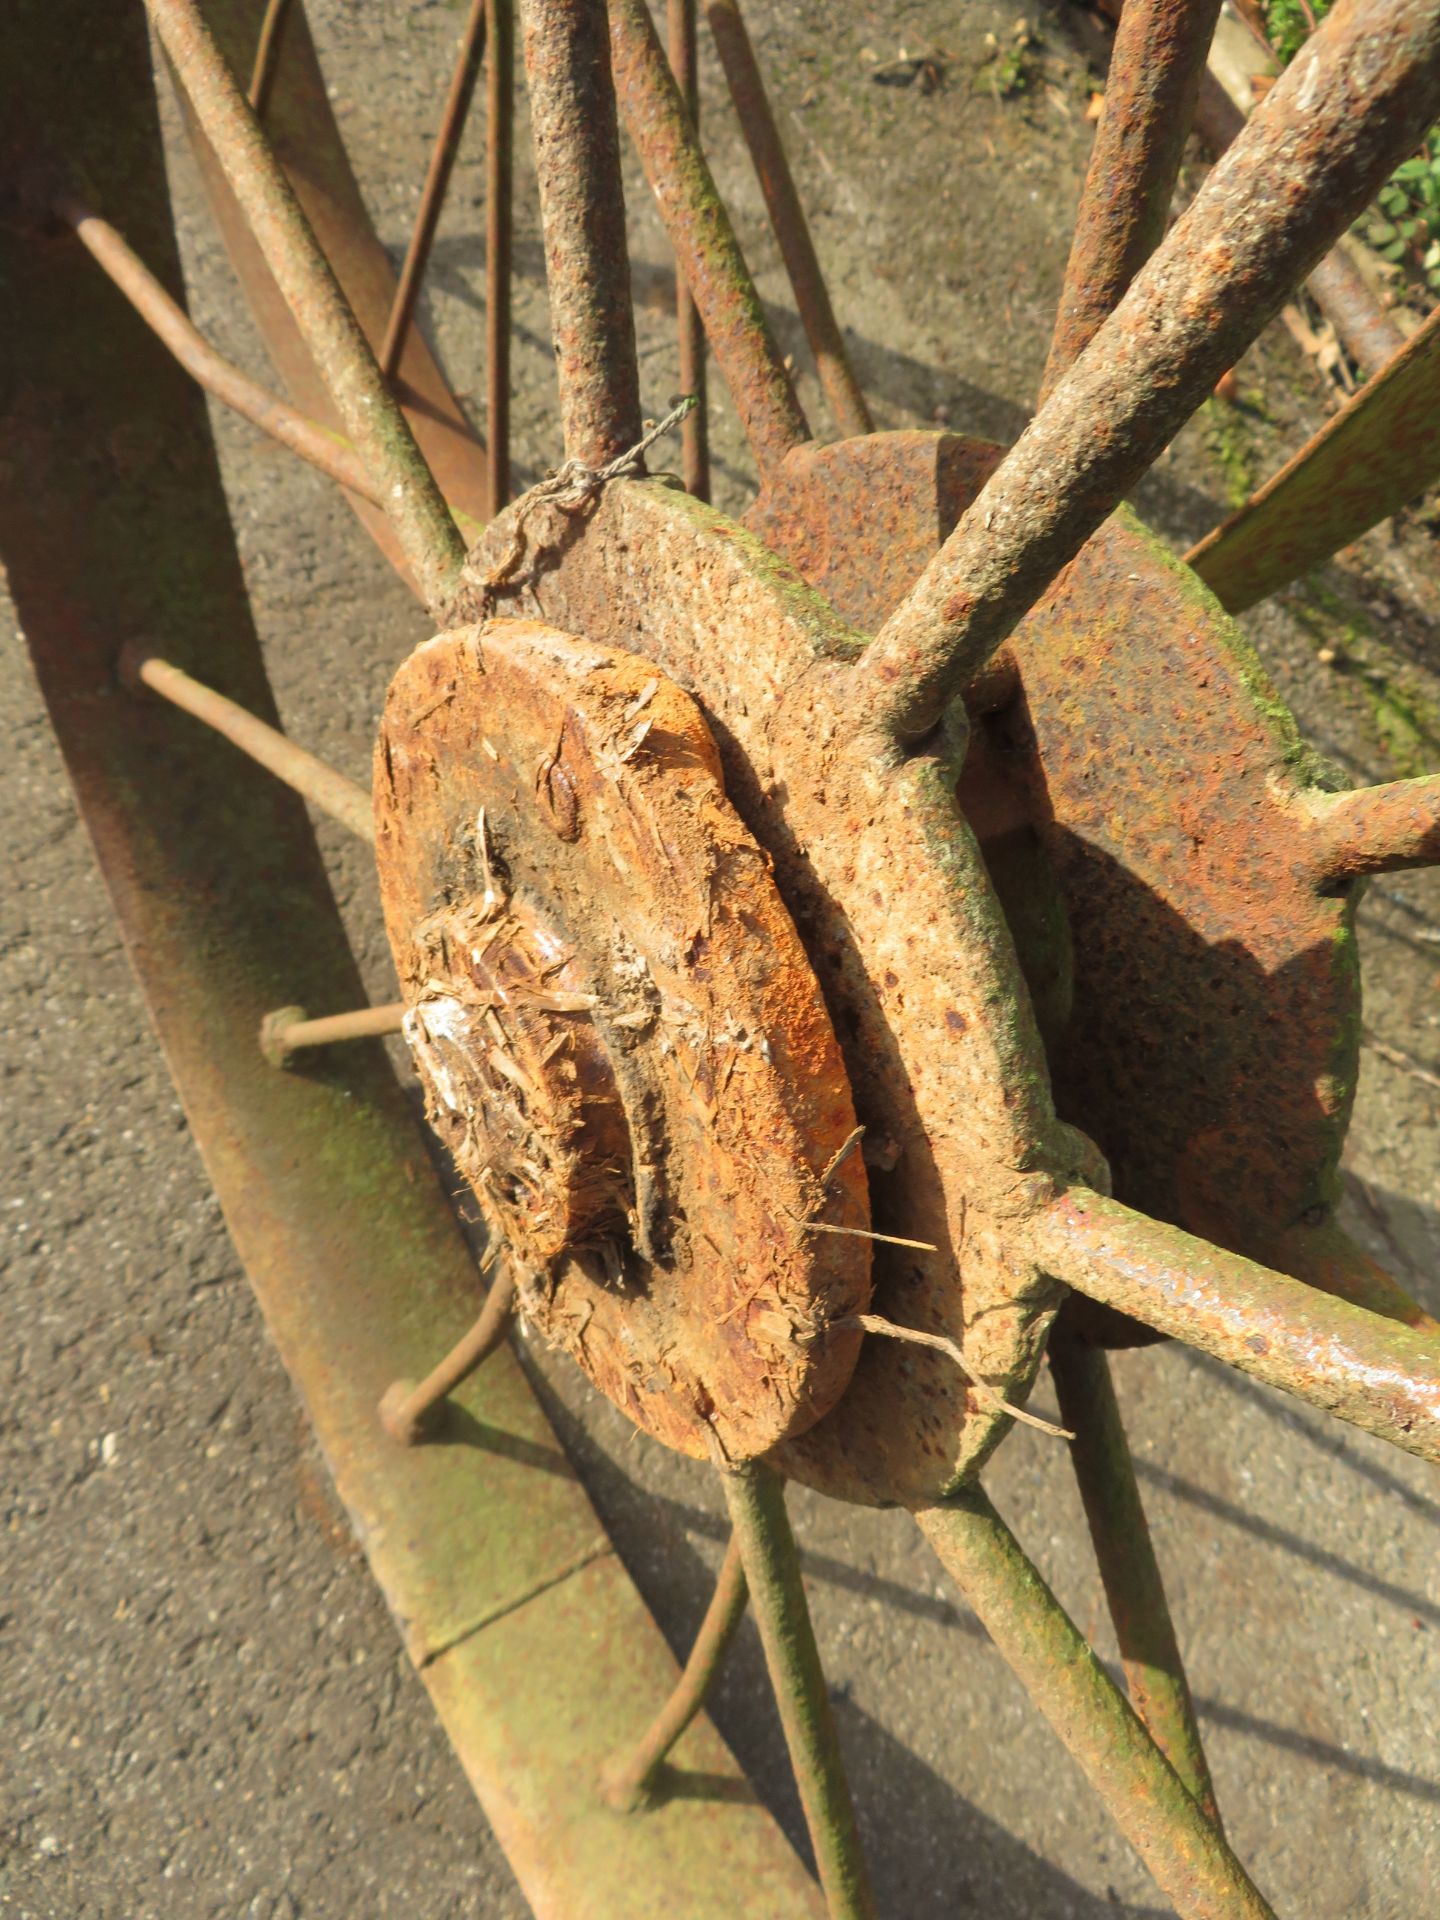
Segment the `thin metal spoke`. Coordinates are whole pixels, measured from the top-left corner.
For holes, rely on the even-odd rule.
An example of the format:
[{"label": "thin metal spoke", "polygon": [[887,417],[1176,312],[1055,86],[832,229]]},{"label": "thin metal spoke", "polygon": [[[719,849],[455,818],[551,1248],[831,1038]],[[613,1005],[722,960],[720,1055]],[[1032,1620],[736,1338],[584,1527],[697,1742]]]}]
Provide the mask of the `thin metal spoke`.
[{"label": "thin metal spoke", "polygon": [[[710,500],[706,347],[703,321],[677,258],[675,284],[680,390],[695,396],[697,405],[687,416],[682,427],[682,475],[687,492],[702,501]],[[691,122],[699,132],[699,102],[697,44],[697,0],[667,0],[667,49],[671,67]]]},{"label": "thin metal spoke", "polygon": [[1041,391],[1045,396],[1090,341],[1162,238],[1221,0],[1126,0],[1118,24],[1105,86],[1103,111],[1084,185]]},{"label": "thin metal spoke", "polygon": [[266,1015],[260,1027],[260,1049],[275,1066],[284,1066],[296,1052],[367,1038],[386,1036],[400,1031],[406,1009],[403,1001],[312,1019],[298,1006],[277,1009]]},{"label": "thin metal spoke", "polygon": [[1042,1269],[1079,1291],[1421,1457],[1440,1461],[1440,1340],[1315,1289],[1079,1187],[1068,1192],[1028,1222],[1030,1252]]},{"label": "thin metal spoke", "polygon": [[118,231],[71,194],[61,193],[53,202],[55,213],[69,224],[87,250],[184,368],[208,392],[342,486],[377,505],[381,502],[352,447],[245,375],[210,345],[178,304],[130,248]]},{"label": "thin metal spoke", "polygon": [[633,446],[640,438],[641,416],[617,123],[604,0],[575,0],[564,6],[521,0],[524,51],[545,242],[547,274],[566,454],[595,469]]},{"label": "thin metal spoke", "polygon": [[614,74],[621,113],[638,152],[683,275],[703,318],[705,334],[737,410],[762,478],[774,473],[788,452],[811,436],[732,227],[657,37],[645,0],[611,0],[610,13]]},{"label": "thin metal spoke", "polygon": [[802,1580],[798,1553],[786,1513],[783,1480],[769,1468],[755,1461],[721,1476],[797,1784],[831,1920],[874,1920],[874,1904]]},{"label": "thin metal spoke", "polygon": [[514,0],[487,0],[486,237],[487,423],[487,475],[490,513],[495,515],[508,503],[511,491],[510,427],[510,376],[513,228],[514,70]]},{"label": "thin metal spoke", "polygon": [[935,723],[948,700],[972,679],[1057,574],[1128,492],[1323,252],[1363,209],[1383,180],[1440,112],[1440,11],[1431,0],[1377,0],[1331,12],[1268,95],[1080,358],[1062,380],[859,662],[852,679],[855,716],[902,740],[920,737]]},{"label": "thin metal spoke", "polygon": [[391,396],[364,335],[322,253],[286,177],[193,0],[146,0],[147,8],[165,50],[329,390],[346,429],[380,497],[406,561],[427,604],[439,617],[453,595],[465,557],[465,545],[403,414]]},{"label": "thin metal spoke", "polygon": [[1341,343],[1367,380],[1374,377],[1405,346],[1406,338],[1389,311],[1382,306],[1342,241],[1317,263],[1305,286],[1333,326]]},{"label": "thin metal spoke", "polygon": [[748,1600],[748,1586],[737,1537],[732,1532],[712,1596],[682,1672],[668,1700],[640,1740],[617,1756],[604,1771],[603,1784],[606,1796],[620,1811],[638,1811],[661,1798],[666,1759],[702,1708],[742,1620]]},{"label": "thin metal spoke", "polygon": [[915,1516],[922,1532],[1003,1655],[1183,1920],[1274,1920],[1273,1914],[1218,1830],[1184,1785],[982,1491],[975,1487]]},{"label": "thin metal spoke", "polygon": [[1047,1352],[1064,1423],[1075,1434],[1070,1453],[1097,1558],[1133,1707],[1189,1792],[1217,1827],[1221,1819],[1165,1590],[1144,1510],[1105,1351],[1081,1340],[1062,1313],[1051,1332]]},{"label": "thin metal spoke", "polygon": [[1438,307],[1395,357],[1234,514],[1191,549],[1186,559],[1230,612],[1241,611],[1303,574],[1420,495],[1440,474],[1440,311]]},{"label": "thin metal spoke", "polygon": [[508,1264],[495,1277],[476,1322],[423,1381],[397,1380],[384,1392],[378,1414],[387,1433],[400,1444],[410,1446],[421,1442],[439,1404],[472,1374],[503,1344],[513,1320],[517,1280]]},{"label": "thin metal spoke", "polygon": [[122,651],[118,668],[122,681],[133,688],[141,685],[205,723],[358,837],[372,844],[375,838],[371,796],[367,790],[336,772],[320,759],[287,739],[284,734],[225,696],[201,684],[178,667],[132,644]]},{"label": "thin metal spoke", "polygon": [[473,0],[460,45],[441,122],[435,138],[411,237],[398,282],[379,356],[380,369],[388,381],[394,379],[402,358],[462,136],[486,43],[487,0]]},{"label": "thin metal spoke", "polygon": [[1344,793],[1315,795],[1316,820],[1313,838],[1317,884],[1330,888],[1365,875],[1440,864],[1440,773],[1383,784]]},{"label": "thin metal spoke", "polygon": [[293,0],[268,0],[260,30],[248,93],[249,102],[258,120],[265,117],[283,44],[285,29]]},{"label": "thin metal spoke", "polygon": [[738,0],[705,0],[706,14],[738,118],[753,161],[824,392],[843,436],[872,433],[873,421],[852,366],[821,269]]}]

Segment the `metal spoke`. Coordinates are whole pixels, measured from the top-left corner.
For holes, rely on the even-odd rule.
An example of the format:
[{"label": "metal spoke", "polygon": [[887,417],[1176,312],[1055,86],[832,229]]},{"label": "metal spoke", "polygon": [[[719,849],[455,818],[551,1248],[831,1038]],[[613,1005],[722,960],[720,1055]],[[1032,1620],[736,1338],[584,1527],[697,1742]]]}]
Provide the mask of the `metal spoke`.
[{"label": "metal spoke", "polygon": [[673,249],[703,319],[705,333],[735,405],[762,478],[774,472],[789,450],[809,440],[809,429],[732,228],[658,40],[644,0],[611,0],[610,13],[614,72],[620,108],[652,188]]},{"label": "metal spoke", "polygon": [[1406,338],[1389,311],[1382,307],[1342,241],[1318,262],[1306,282],[1306,288],[1333,326],[1337,337],[1367,380],[1375,376],[1405,346]]},{"label": "metal spoke", "polygon": [[496,1275],[475,1323],[422,1382],[399,1378],[384,1392],[379,1409],[380,1422],[392,1439],[407,1447],[421,1442],[439,1404],[482,1365],[504,1342],[513,1319],[517,1283],[512,1269],[507,1265]]},{"label": "metal spoke", "polygon": [[381,370],[388,381],[394,379],[402,358],[468,113],[486,42],[486,0],[471,0],[471,9],[462,37],[439,129],[436,134],[416,216],[378,358]]},{"label": "metal spoke", "polygon": [[[396,274],[377,234],[347,154],[302,4],[296,4],[287,23],[264,130],[358,323],[373,345],[383,338],[396,286]],[[345,430],[329,389],[212,149],[182,92],[181,105],[189,139],[222,242],[240,281],[275,372],[277,386],[300,410],[337,434]],[[404,386],[394,394],[468,543],[489,517],[485,449],[422,337],[412,330],[404,362]],[[204,0],[203,16],[233,64],[248,56],[265,0]],[[357,516],[393,565],[405,569],[398,540],[383,511],[356,500]]]},{"label": "metal spoke", "polygon": [[1221,0],[1126,0],[1118,25],[1105,86],[1103,111],[1086,177],[1041,391],[1044,397],[1084,349],[1162,239]]},{"label": "metal spoke", "polygon": [[261,25],[248,93],[249,102],[257,118],[264,119],[267,110],[281,51],[292,0],[267,0],[266,10]]},{"label": "metal spoke", "polygon": [[1047,1352],[1064,1423],[1075,1434],[1070,1451],[1127,1680],[1130,1702],[1187,1789],[1217,1827],[1221,1821],[1165,1590],[1144,1510],[1105,1352],[1079,1338],[1063,1312],[1051,1332]]},{"label": "metal spoke", "polygon": [[770,1468],[757,1461],[721,1474],[735,1534],[831,1920],[874,1920],[874,1904],[803,1585],[798,1553],[786,1513],[783,1480]]},{"label": "metal spoke", "polygon": [[521,18],[545,243],[547,275],[566,455],[595,469],[637,443],[642,428],[617,124],[604,0],[578,0],[561,7],[523,0]]},{"label": "metal spoke", "polygon": [[748,1600],[748,1586],[737,1537],[732,1532],[712,1596],[682,1672],[668,1700],[641,1738],[615,1758],[606,1769],[603,1778],[605,1795],[620,1811],[636,1811],[652,1804],[661,1795],[666,1759],[702,1708],[742,1620]]},{"label": "metal spoke", "polygon": [[286,301],[328,385],[346,430],[378,491],[405,558],[428,605],[439,614],[453,594],[465,556],[465,545],[401,410],[392,399],[367,342],[320,249],[284,173],[193,0],[145,0],[156,31]]},{"label": "metal spoke", "polygon": [[1440,474],[1440,311],[1439,307],[1381,372],[1363,387],[1249,502],[1196,545],[1185,558],[1230,612],[1240,612],[1320,563],[1422,493]]},{"label": "metal spoke", "polygon": [[400,1031],[406,1009],[403,1002],[395,1002],[311,1020],[304,1008],[295,1006],[277,1009],[266,1015],[260,1027],[260,1049],[275,1066],[285,1066],[294,1053],[365,1038],[385,1036]]},{"label": "metal spoke", "polygon": [[[686,490],[699,500],[710,500],[706,347],[703,321],[677,258],[675,285],[680,392],[694,395],[697,405],[687,416],[682,426],[682,474]],[[697,61],[697,0],[667,0],[667,51],[676,82],[693,126],[699,127],[699,99]]]},{"label": "metal spoke", "polygon": [[[1343,239],[1314,266],[1304,285],[1313,297],[1347,349],[1369,375],[1404,343],[1401,335],[1353,265]],[[1248,117],[1208,66],[1200,74],[1192,124],[1195,132],[1216,160],[1231,144]],[[1120,0],[1098,0],[1099,10],[1117,25],[1123,10]]]},{"label": "metal spoke", "polygon": [[141,685],[205,723],[356,836],[373,844],[375,837],[371,797],[367,790],[334,771],[316,756],[288,740],[284,734],[223,695],[199,683],[180,668],[138,647],[128,645],[122,652],[118,668],[122,681],[133,688]]},{"label": "metal spoke", "polygon": [[915,1516],[920,1528],[1002,1654],[1184,1920],[1274,1920],[1273,1913],[1223,1839],[1149,1735],[983,1492],[975,1487]]},{"label": "metal spoke", "polygon": [[1440,10],[1429,0],[1377,0],[1329,14],[1232,145],[1081,357],[1068,372],[863,657],[854,675],[854,712],[894,736],[914,739],[929,731],[951,696],[970,681],[1062,568],[1118,504],[1322,253],[1362,210],[1394,165],[1411,151],[1440,109]]},{"label": "metal spoke", "polygon": [[514,0],[487,0],[486,253],[487,410],[487,472],[489,507],[493,516],[507,504],[511,490],[510,431],[510,367],[512,291],[514,103]]},{"label": "metal spoke", "polygon": [[843,436],[873,432],[873,421],[850,361],[766,92],[738,0],[705,0],[706,13],[739,122],[753,161],[824,392]]},{"label": "metal spoke", "polygon": [[1339,794],[1316,796],[1315,840],[1317,859],[1317,881],[1331,888],[1365,875],[1440,864],[1440,773],[1388,783]]},{"label": "metal spoke", "polygon": [[1069,1191],[1028,1223],[1031,1253],[1044,1270],[1075,1289],[1420,1456],[1440,1462],[1440,1340],[1331,1296],[1082,1188]]},{"label": "metal spoke", "polygon": [[381,502],[352,447],[238,370],[206,341],[179,305],[137,257],[116,229],[71,194],[61,193],[53,201],[54,212],[71,226],[86,249],[186,370],[208,392],[342,486],[377,505]]}]

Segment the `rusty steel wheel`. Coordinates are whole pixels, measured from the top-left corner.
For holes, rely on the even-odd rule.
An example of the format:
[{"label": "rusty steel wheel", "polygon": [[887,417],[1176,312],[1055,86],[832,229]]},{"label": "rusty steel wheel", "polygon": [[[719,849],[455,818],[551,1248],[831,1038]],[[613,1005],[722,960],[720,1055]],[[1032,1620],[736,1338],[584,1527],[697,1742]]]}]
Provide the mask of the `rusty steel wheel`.
[{"label": "rusty steel wheel", "polygon": [[[1393,510],[1438,469],[1434,319],[1246,507],[1181,560],[1123,502],[1149,465],[1440,112],[1440,5],[1391,0],[1334,10],[1165,235],[1216,0],[1128,0],[1038,412],[1010,450],[953,433],[874,432],[811,244],[737,3],[705,4],[839,437],[811,432],[707,169],[693,120],[695,1],[670,0],[668,59],[644,0],[521,0],[565,459],[512,502],[507,441],[513,29],[510,0],[475,0],[398,286],[350,174],[301,8],[276,0],[146,0],[224,234],[287,398],[223,361],[180,308],[142,11],[128,8],[98,46],[78,4],[22,3],[7,161],[23,382],[11,383],[0,521],[14,594],[117,911],[234,1237],[410,1650],[536,1911],[866,1915],[873,1907],[782,1497],[786,1477],[844,1501],[906,1509],[1181,1915],[1269,1913],[1226,1841],[1109,1376],[1106,1348],[1170,1336],[1429,1460],[1440,1458],[1440,1345],[1435,1324],[1334,1222],[1360,1033],[1353,919],[1365,876],[1440,861],[1440,776],[1335,792],[1229,617]],[[391,680],[367,795],[281,736],[246,608],[202,407],[181,369],[334,479],[422,600],[432,628]],[[577,1481],[532,1464],[554,1438],[504,1339],[515,1308],[647,1433],[718,1471],[734,1531],[710,1614],[679,1678]],[[1119,1689],[1045,1586],[979,1484],[1048,1355],[1127,1677]],[[682,370],[693,397],[712,355],[750,442],[760,487],[739,521],[709,507],[704,405],[642,418],[620,174],[621,125],[640,154],[677,256]],[[411,322],[455,147],[483,65],[487,135],[487,438],[481,444]],[[665,1793],[668,1754],[726,1776],[736,1769],[699,1709],[746,1604],[755,1609],[820,1873],[818,1894],[767,1813],[738,1794],[709,1805]],[[400,1000],[363,1009],[303,808],[274,776],[374,844]],[[433,1131],[488,1223],[485,1297],[383,1055],[334,1042],[403,1030]],[[506,1447],[427,1447],[445,1397]],[[686,482],[645,473],[646,446],[679,428]],[[201,721],[250,756],[217,758]]]}]

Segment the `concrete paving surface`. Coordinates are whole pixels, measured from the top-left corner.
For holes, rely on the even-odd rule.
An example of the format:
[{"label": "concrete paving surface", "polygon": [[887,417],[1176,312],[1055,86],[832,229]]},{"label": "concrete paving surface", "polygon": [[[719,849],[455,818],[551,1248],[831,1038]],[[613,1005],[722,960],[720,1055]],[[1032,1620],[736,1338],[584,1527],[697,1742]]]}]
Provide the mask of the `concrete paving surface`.
[{"label": "concrete paving surface", "polygon": [[[0,655],[0,991],[3,995],[3,1528],[0,1612],[0,1913],[18,1920],[517,1920],[527,1910],[405,1661],[263,1330],[148,1030],[23,652],[10,634]],[[1440,1888],[1440,1775],[1434,1737],[1440,1664],[1439,1489],[1432,1469],[1177,1348],[1120,1355],[1115,1370],[1231,1836],[1279,1912],[1304,1920],[1425,1920]],[[1013,438],[1035,391],[1087,150],[1100,40],[1073,8],[1029,8],[1023,90],[1006,97],[992,46],[1017,47],[1015,6],[751,0],[748,10],[842,320],[881,424],[936,423]],[[797,1493],[792,1505],[878,1895],[886,1920],[1088,1920],[1167,1909],[904,1517],[849,1510]],[[292,734],[359,779],[386,680],[424,624],[328,485],[232,419],[215,421],[234,522],[280,704]],[[1358,780],[1440,765],[1440,573],[1428,524],[1414,515],[1371,536],[1324,576],[1348,639],[1326,633],[1305,596],[1284,596],[1246,624],[1315,742]],[[1440,1310],[1440,884],[1406,875],[1373,886],[1363,915],[1369,1045],[1347,1164],[1351,1229]],[[677,1649],[697,1624],[723,1543],[719,1496],[707,1472],[640,1442],[570,1369],[530,1348],[533,1371],[635,1578]],[[311,0],[333,96],[385,243],[402,249],[462,16],[447,4]],[[1145,485],[1142,509],[1179,543],[1214,523],[1239,475],[1261,476],[1326,416],[1318,373],[1278,327],[1239,369],[1245,410],[1206,409]],[[986,1483],[1078,1622],[1113,1660],[1103,1601],[1061,1444],[1020,1429],[1003,1446]],[[463,152],[422,315],[458,387],[483,392],[483,180],[477,127]],[[522,485],[559,457],[537,217],[521,116],[515,409]],[[814,420],[824,413],[756,187],[707,52],[706,127],[718,174]],[[750,1625],[719,1686],[714,1717],[798,1846],[805,1842]],[[654,206],[631,166],[629,198],[646,409],[658,414],[675,388],[670,260]],[[177,139],[172,170],[197,319],[232,358],[265,367]],[[374,998],[394,994],[372,883],[360,852],[320,827]],[[720,505],[743,505],[752,482],[727,402],[713,393]],[[879,85],[872,71],[901,53],[930,52],[941,84]]]}]

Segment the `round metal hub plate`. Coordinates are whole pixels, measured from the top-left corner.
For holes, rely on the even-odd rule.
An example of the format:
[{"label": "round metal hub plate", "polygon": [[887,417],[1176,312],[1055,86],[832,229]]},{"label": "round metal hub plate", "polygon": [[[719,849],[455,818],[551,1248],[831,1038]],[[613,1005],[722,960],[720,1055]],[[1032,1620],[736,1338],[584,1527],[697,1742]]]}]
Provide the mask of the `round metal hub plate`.
[{"label": "round metal hub plate", "polygon": [[813,1423],[836,1401],[854,1365],[860,1335],[836,1325],[868,1300],[867,1200],[859,1152],[836,1159],[856,1126],[847,1080],[819,990],[763,855],[726,800],[715,746],[694,702],[648,661],[523,620],[447,632],[416,650],[392,681],[375,756],[377,855],[386,920],[431,1120],[515,1262],[524,1313],[648,1433],[687,1453],[748,1459]]}]

